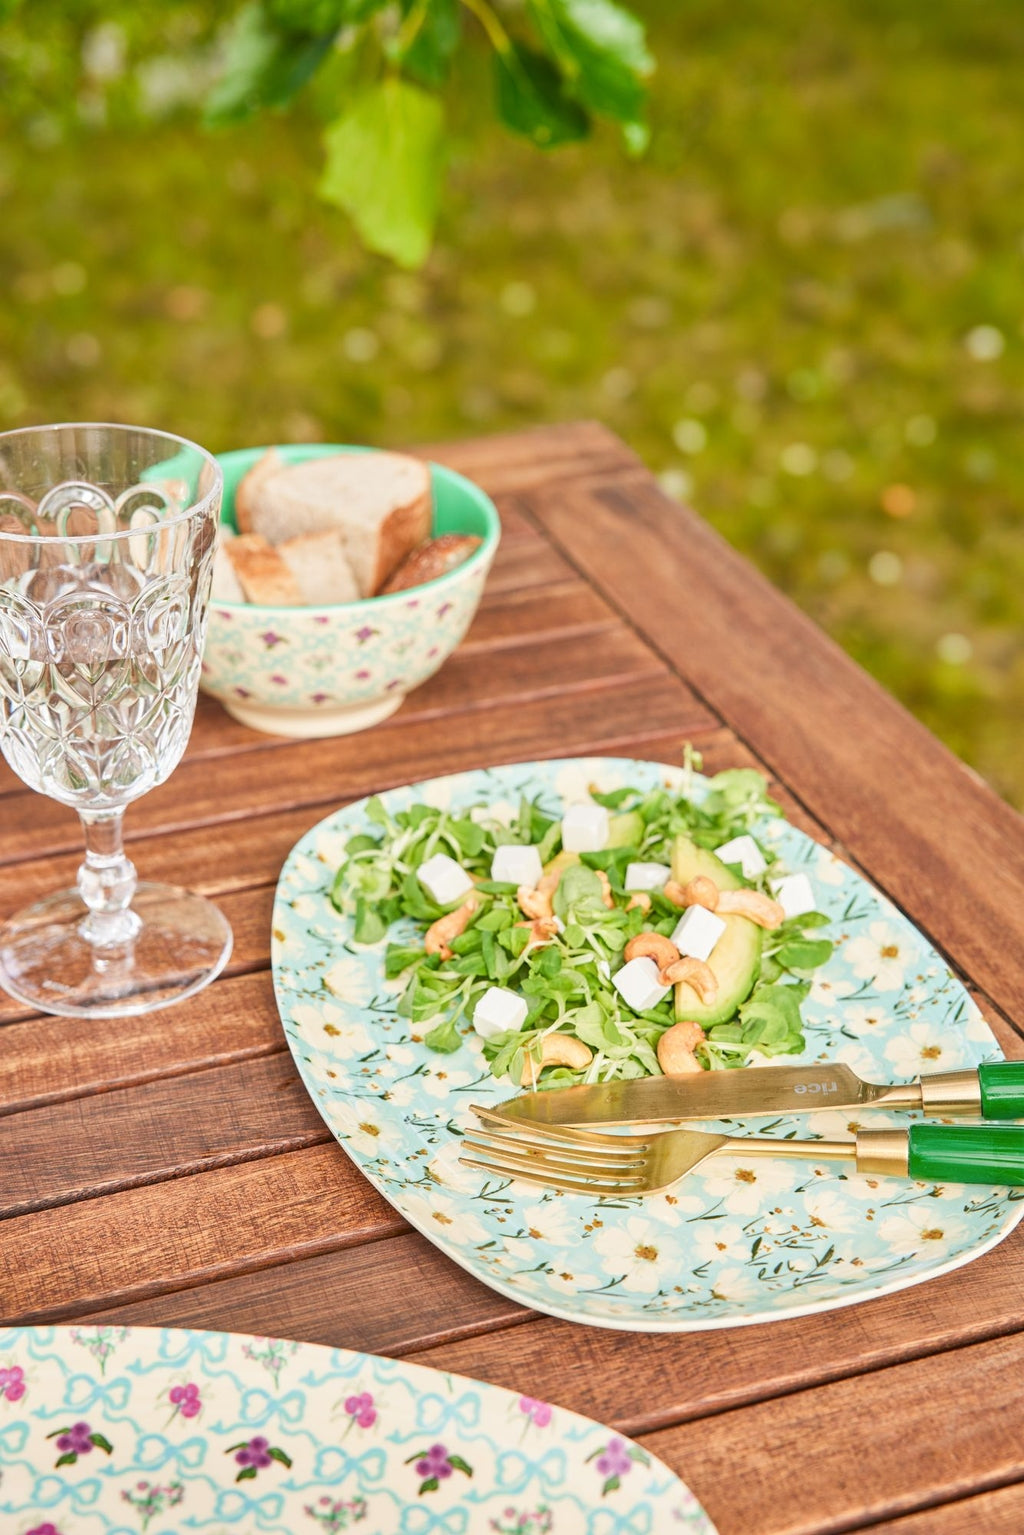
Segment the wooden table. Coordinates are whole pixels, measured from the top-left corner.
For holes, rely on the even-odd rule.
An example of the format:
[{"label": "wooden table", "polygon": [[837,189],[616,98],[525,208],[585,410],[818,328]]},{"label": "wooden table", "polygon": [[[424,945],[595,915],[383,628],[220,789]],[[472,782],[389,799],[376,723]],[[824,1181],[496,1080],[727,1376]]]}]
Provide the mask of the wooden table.
[{"label": "wooden table", "polygon": [[[706,767],[762,765],[792,819],[866,872],[929,936],[972,988],[1008,1055],[1024,1055],[1024,823],[696,517],[669,502],[618,440],[597,425],[576,425],[428,450],[492,492],[505,533],[482,609],[462,650],[391,719],[363,736],[296,744],[249,732],[202,699],[187,756],[167,785],[130,810],[127,829],[142,876],[180,881],[217,897],[235,929],[229,972],[193,1001],[139,1020],[82,1022],[28,1016],[9,1000],[0,1005],[0,1311],[5,1322],[95,1320],[245,1330],[405,1356],[543,1396],[616,1425],[679,1469],[725,1535],[871,1530],[889,1535],[1018,1535],[1024,1527],[1024,1227],[969,1268],[897,1295],[816,1317],[706,1334],[638,1336],[574,1326],[526,1311],[470,1279],[417,1234],[366,1184],[329,1135],[296,1076],[275,1009],[267,954],[272,897],[281,862],[300,834],[337,804],[392,785],[484,763],[577,753],[625,753],[678,763],[684,736],[702,750]],[[0,913],[73,879],[81,851],[77,823],[67,811],[26,791],[0,764]]]}]

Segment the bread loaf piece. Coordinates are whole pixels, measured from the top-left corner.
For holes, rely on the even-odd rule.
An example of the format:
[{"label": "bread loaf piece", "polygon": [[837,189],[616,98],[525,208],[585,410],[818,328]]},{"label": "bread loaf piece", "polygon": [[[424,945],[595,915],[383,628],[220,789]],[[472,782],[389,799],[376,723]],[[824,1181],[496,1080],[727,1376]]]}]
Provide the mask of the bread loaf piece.
[{"label": "bread loaf piece", "polygon": [[236,537],[230,528],[220,523],[217,530],[211,590],[211,600],[225,602],[240,603],[246,600],[226,545]]},{"label": "bread loaf piece", "polygon": [[256,604],[283,606],[301,606],[305,601],[294,575],[280,553],[258,534],[246,534],[228,541],[225,547],[247,601]]},{"label": "bread loaf piece", "polygon": [[305,534],[286,540],[277,546],[277,552],[290,570],[300,590],[303,603],[316,606],[357,601],[360,593],[343,545],[341,534],[337,529],[329,529],[322,532]]},{"label": "bread loaf piece", "polygon": [[406,557],[383,587],[381,594],[405,590],[435,579],[462,564],[482,543],[481,538],[469,535],[445,534],[421,544]]},{"label": "bread loaf piece", "polygon": [[255,532],[252,519],[255,500],[260,487],[264,482],[288,467],[275,449],[271,448],[265,452],[241,480],[235,492],[234,505],[235,521],[240,534]]},{"label": "bread loaf piece", "polygon": [[429,536],[432,522],[432,501],[429,468],[418,460],[397,454],[381,452],[331,455],[285,466],[272,450],[257,463],[240,485],[241,509],[235,501],[239,522],[275,545],[299,535],[338,530],[361,597],[374,595],[406,555]]}]

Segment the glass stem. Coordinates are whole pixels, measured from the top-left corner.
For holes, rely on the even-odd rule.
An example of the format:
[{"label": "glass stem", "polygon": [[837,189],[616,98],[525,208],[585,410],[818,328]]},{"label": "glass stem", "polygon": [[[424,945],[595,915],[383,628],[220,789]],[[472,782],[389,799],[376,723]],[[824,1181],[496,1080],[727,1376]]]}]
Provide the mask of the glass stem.
[{"label": "glass stem", "polygon": [[86,845],[85,858],[78,871],[77,890],[90,912],[78,926],[82,936],[98,947],[124,944],[134,939],[141,927],[141,919],[129,908],[137,883],[136,868],[124,853],[122,839],[123,809],[100,813],[80,813]]}]

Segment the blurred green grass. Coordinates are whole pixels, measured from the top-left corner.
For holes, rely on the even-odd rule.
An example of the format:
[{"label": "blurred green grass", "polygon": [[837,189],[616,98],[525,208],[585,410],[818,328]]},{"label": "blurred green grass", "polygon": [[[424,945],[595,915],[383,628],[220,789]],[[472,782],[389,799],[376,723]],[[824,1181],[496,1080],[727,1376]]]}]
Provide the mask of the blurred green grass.
[{"label": "blurred green grass", "polygon": [[360,251],[343,219],[314,200],[319,163],[317,108],[210,136],[194,124],[210,16],[185,4],[147,10],[40,1],[32,45],[11,22],[0,33],[0,78],[32,79],[0,100],[0,279],[0,421],[7,426],[48,419],[119,419],[167,425],[217,450],[279,439],[413,442],[587,416],[603,418],[660,474],[666,490],[691,502],[1009,800],[1024,807],[1024,765],[1017,745],[1024,706],[1024,465],[1019,445],[1024,376],[1024,105],[1019,88],[1024,16],[1020,1],[822,0],[822,4],[639,1],[657,58],[651,154],[628,163],[612,137],[545,158],[489,124],[482,50],[464,59],[449,100],[457,138],[438,246],[422,274],[401,273]]}]

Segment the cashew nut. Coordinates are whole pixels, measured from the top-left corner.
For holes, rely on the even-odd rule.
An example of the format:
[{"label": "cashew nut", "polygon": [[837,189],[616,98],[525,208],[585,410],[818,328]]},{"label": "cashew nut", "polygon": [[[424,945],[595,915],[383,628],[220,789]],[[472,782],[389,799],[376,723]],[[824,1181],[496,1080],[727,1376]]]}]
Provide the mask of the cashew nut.
[{"label": "cashew nut", "polygon": [[453,952],[449,946],[450,941],[463,933],[479,905],[479,899],[475,894],[471,894],[462,906],[438,919],[427,930],[425,936],[425,949],[428,954],[438,953],[444,961],[453,958]]},{"label": "cashew nut", "polygon": [[602,901],[606,908],[610,909],[614,909],[615,903],[609,879],[607,873],[601,870],[596,871],[602,890]]},{"label": "cashew nut", "polygon": [[785,921],[785,913],[780,903],[759,891],[747,889],[720,892],[717,910],[721,914],[729,914],[743,916],[765,929],[776,929]]},{"label": "cashew nut", "polygon": [[722,893],[714,880],[707,876],[699,875],[692,878],[683,891],[684,905],[689,906],[700,906],[712,911],[720,909]]},{"label": "cashew nut", "polygon": [[705,1038],[703,1029],[693,1021],[684,1020],[666,1030],[657,1044],[657,1056],[660,1067],[666,1076],[677,1076],[699,1072],[703,1069],[693,1052],[693,1047]]},{"label": "cashew nut", "polygon": [[654,960],[660,970],[664,970],[680,960],[680,952],[668,937],[652,932],[642,932],[630,940],[625,946],[624,957],[627,962],[640,957],[648,957]]},{"label": "cashew nut", "polygon": [[668,880],[664,886],[662,892],[665,898],[678,908],[686,905],[685,892],[684,887],[678,882],[674,880]]},{"label": "cashew nut", "polygon": [[543,890],[539,886],[535,889],[523,885],[518,887],[517,894],[517,902],[521,910],[526,917],[532,919],[544,919],[553,917],[552,892]]},{"label": "cashew nut", "polygon": [[697,993],[702,1003],[711,1004],[716,1000],[718,992],[718,980],[714,972],[706,962],[686,955],[661,970],[660,979],[662,984],[674,984],[683,982],[691,986]]},{"label": "cashew nut", "polygon": [[524,927],[530,929],[530,946],[545,944],[557,935],[559,930],[559,923],[557,917],[551,916],[516,923],[516,927]]},{"label": "cashew nut", "polygon": [[645,913],[649,912],[652,903],[650,895],[645,892],[634,892],[631,895],[626,907],[627,911],[634,909],[640,909]]},{"label": "cashew nut", "polygon": [[548,1065],[563,1065],[578,1071],[589,1065],[592,1059],[592,1052],[584,1042],[575,1037],[559,1033],[552,1033],[543,1038],[539,1065],[528,1052],[524,1058],[522,1078],[522,1086],[527,1087],[535,1086],[541,1070]]}]

